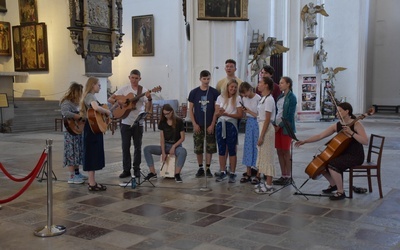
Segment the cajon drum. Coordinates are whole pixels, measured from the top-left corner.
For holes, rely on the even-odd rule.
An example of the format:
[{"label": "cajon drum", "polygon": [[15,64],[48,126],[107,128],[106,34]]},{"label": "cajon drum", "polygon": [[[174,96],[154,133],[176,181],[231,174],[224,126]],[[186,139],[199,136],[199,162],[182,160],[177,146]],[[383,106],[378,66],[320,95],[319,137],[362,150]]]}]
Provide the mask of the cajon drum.
[{"label": "cajon drum", "polygon": [[164,178],[174,178],[175,176],[175,156],[172,156],[168,155],[165,163],[163,167],[162,166],[163,163],[161,157],[160,160],[160,176]]}]

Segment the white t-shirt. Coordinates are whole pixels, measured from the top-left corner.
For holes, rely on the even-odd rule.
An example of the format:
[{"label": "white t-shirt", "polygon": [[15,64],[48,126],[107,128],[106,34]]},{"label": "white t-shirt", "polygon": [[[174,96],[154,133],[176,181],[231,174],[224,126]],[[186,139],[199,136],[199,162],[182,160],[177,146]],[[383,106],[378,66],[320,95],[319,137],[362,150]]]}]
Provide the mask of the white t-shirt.
[{"label": "white t-shirt", "polygon": [[[126,118],[122,119],[122,124],[131,125],[134,123],[139,114],[145,112],[145,107],[147,102],[148,102],[147,98],[144,96],[139,99],[139,100],[136,104],[136,109],[132,110]],[[125,96],[131,93],[133,93],[135,97],[137,95],[137,91],[132,89],[131,84],[129,84],[124,86],[117,90],[114,94],[117,95],[123,95]],[[143,86],[142,93],[149,91],[144,87]],[[143,126],[143,119],[138,123]]]},{"label": "white t-shirt", "polygon": [[[261,98],[258,94],[254,94],[256,95],[252,98],[244,97],[243,96],[242,101],[247,110],[251,111],[257,114],[258,112],[258,105]],[[251,114],[247,113],[246,114],[247,117],[252,117],[254,118]]]},{"label": "white t-shirt", "polygon": [[225,113],[230,114],[236,114],[237,112],[237,108],[241,106],[239,100],[240,102],[240,98],[238,95],[236,98],[236,106],[232,105],[232,97],[230,98],[225,102],[225,98],[221,95],[219,95],[216,101],[216,105],[220,105],[218,106],[221,107],[225,109]]},{"label": "white t-shirt", "polygon": [[284,99],[287,97],[283,97],[279,99],[276,105],[277,105],[277,115],[276,113],[275,123],[278,124],[281,122],[281,121],[282,116],[283,112]]},{"label": "white t-shirt", "polygon": [[258,105],[258,112],[257,121],[260,122],[265,121],[266,117],[266,112],[270,112],[271,113],[270,120],[271,123],[274,122],[275,112],[275,102],[273,97],[271,96],[273,95],[269,95],[266,97],[262,97]]}]

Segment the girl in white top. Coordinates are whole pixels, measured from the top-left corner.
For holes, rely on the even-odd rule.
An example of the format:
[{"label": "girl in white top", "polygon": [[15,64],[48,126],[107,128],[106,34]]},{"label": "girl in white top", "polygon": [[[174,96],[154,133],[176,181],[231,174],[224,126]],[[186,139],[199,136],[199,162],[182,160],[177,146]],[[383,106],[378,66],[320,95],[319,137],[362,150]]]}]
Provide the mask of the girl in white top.
[{"label": "girl in white top", "polygon": [[256,168],[257,154],[257,145],[259,134],[259,129],[257,120],[258,112],[257,110],[259,102],[261,98],[258,94],[255,93],[253,87],[247,82],[243,82],[239,88],[240,95],[242,96],[242,109],[246,116],[245,136],[243,148],[243,155],[242,164],[246,166],[246,172],[240,180],[241,183],[245,183],[251,181],[252,171],[252,167]]},{"label": "girl in white top", "polygon": [[228,150],[231,172],[229,178],[229,183],[235,183],[235,173],[237,161],[236,148],[238,141],[238,119],[242,118],[243,114],[240,103],[240,99],[238,96],[238,84],[236,80],[232,78],[228,83],[226,88],[217,99],[215,106],[215,113],[218,118],[216,129],[216,136],[218,147],[220,168],[221,174],[216,180],[218,183],[224,180],[228,177],[225,171],[226,161],[226,154]]},{"label": "girl in white top", "polygon": [[264,77],[260,79],[258,86],[258,90],[261,92],[262,96],[258,106],[258,114],[257,119],[259,127],[259,136],[257,144],[258,148],[257,167],[260,175],[266,176],[266,182],[260,182],[256,187],[255,192],[260,194],[271,193],[275,190],[272,186],[272,179],[275,174],[274,161],[274,154],[275,148],[274,144],[275,140],[275,131],[274,127],[272,123],[274,121],[275,113],[275,102],[271,94],[273,90],[273,80],[268,77]]}]

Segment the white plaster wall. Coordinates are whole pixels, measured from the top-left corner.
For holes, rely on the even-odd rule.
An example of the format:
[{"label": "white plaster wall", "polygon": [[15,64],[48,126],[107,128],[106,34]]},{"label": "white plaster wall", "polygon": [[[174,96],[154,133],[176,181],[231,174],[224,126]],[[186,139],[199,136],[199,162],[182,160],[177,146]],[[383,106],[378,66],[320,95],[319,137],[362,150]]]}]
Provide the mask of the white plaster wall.
[{"label": "white plaster wall", "polygon": [[[120,55],[113,60],[113,74],[109,79],[114,91],[116,86],[120,87],[128,83],[128,78],[129,74],[132,69],[137,69],[141,72],[142,76],[141,84],[148,88],[152,88],[159,85],[162,87],[162,92],[156,95],[161,98],[166,99],[177,99],[181,102],[185,101],[187,89],[183,74],[185,49],[185,41],[184,24],[182,8],[182,2],[179,0],[153,0],[150,2],[147,0],[123,0],[123,33],[125,33]],[[154,15],[154,33],[155,55],[146,57],[132,57],[132,16],[150,15]]]},{"label": "white plaster wall", "polygon": [[400,50],[398,49],[400,42],[400,34],[399,30],[400,24],[400,17],[399,13],[400,7],[400,1],[392,0],[371,0],[372,15],[371,28],[373,34],[370,37],[371,46],[369,47],[368,56],[372,61],[368,66],[368,72],[373,72],[367,80],[368,92],[372,99],[368,101],[368,105],[375,104],[400,105],[400,86],[399,82],[400,56]]}]

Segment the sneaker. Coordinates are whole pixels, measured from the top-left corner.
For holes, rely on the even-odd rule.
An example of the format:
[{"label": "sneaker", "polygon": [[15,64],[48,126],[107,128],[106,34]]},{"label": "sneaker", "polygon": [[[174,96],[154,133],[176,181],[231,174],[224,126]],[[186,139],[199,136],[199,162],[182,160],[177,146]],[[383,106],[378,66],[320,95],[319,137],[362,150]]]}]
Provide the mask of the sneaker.
[{"label": "sneaker", "polygon": [[141,174],[140,169],[140,167],[135,167],[133,168],[134,174],[134,175],[136,178],[140,178]]},{"label": "sneaker", "polygon": [[119,178],[124,178],[131,177],[131,175],[130,171],[123,171],[119,176]]},{"label": "sneaker", "polygon": [[179,173],[177,174],[175,174],[175,181],[178,183],[182,183],[183,182],[181,177]]},{"label": "sneaker", "polygon": [[74,175],[71,179],[70,177],[67,182],[69,183],[67,184],[83,184],[84,182],[84,180],[83,179],[78,177],[79,176]]},{"label": "sneaker", "polygon": [[236,181],[236,174],[231,173],[229,176],[229,180],[228,183],[235,183]]},{"label": "sneaker", "polygon": [[266,183],[261,183],[255,188],[254,192],[258,194],[267,194],[267,188],[265,184]]},{"label": "sneaker", "polygon": [[144,179],[146,180],[157,179],[157,174],[152,173],[151,171]]},{"label": "sneaker", "polygon": [[227,179],[227,174],[225,172],[221,172],[219,176],[216,178],[216,182],[221,182],[226,179]]},{"label": "sneaker", "polygon": [[77,176],[82,179],[84,180],[88,180],[88,177],[80,173],[78,175],[74,175]]},{"label": "sneaker", "polygon": [[213,176],[209,168],[206,170],[206,174],[208,178],[209,177],[212,178]]},{"label": "sneaker", "polygon": [[196,178],[204,177],[205,172],[204,169],[205,168],[200,167],[202,168],[199,168],[195,176],[196,176]]}]

